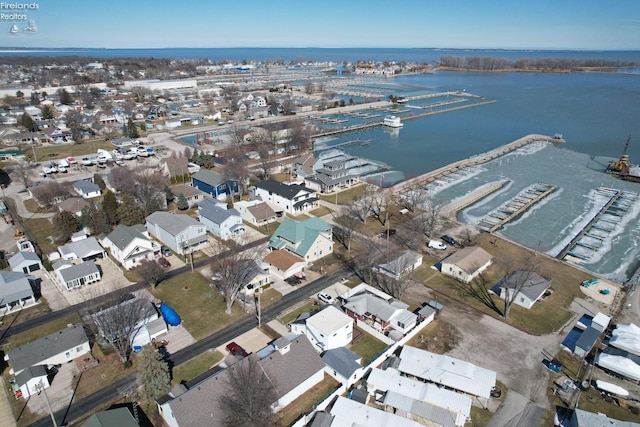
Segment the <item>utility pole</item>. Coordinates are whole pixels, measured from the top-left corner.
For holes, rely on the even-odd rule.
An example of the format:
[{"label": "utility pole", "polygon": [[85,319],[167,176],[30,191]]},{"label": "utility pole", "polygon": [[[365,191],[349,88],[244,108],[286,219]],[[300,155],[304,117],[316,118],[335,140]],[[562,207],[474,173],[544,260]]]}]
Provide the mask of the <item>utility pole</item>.
[{"label": "utility pole", "polygon": [[45,388],[43,382],[43,380],[39,380],[41,381],[36,385],[36,389],[38,390],[38,394],[43,393],[44,395],[45,400],[46,404],[48,410],[54,427],[57,427],[57,423],[54,416]]},{"label": "utility pole", "polygon": [[261,286],[258,290],[257,307],[257,311],[258,327],[261,327],[261,298],[262,288]]}]

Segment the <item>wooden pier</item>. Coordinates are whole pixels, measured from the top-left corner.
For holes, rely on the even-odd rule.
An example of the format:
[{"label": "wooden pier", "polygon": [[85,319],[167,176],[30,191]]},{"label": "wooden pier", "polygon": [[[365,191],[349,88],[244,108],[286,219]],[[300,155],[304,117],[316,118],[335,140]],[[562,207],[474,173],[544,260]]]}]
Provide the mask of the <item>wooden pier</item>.
[{"label": "wooden pier", "polygon": [[494,232],[523,213],[535,204],[553,192],[557,188],[555,185],[544,183],[537,183],[519,193],[519,194],[506,203],[494,210],[479,222],[478,226],[481,230],[489,232]]},{"label": "wooden pier", "polygon": [[[573,249],[584,236],[593,228],[607,232],[613,231],[613,227],[609,228],[607,227],[597,226],[596,222],[598,222],[601,218],[618,199],[622,195],[622,191],[612,189],[612,195],[610,199],[598,212],[581,230],[558,254],[555,258],[562,260],[568,255],[580,259],[584,260],[587,258],[572,251]],[[583,244],[583,246],[587,247]]]}]

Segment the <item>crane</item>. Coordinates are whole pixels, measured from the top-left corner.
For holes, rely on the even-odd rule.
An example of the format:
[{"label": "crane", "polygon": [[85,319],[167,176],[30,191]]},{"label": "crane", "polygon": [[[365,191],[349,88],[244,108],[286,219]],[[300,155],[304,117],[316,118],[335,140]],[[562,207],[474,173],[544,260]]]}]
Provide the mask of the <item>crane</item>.
[{"label": "crane", "polygon": [[631,165],[628,160],[628,155],[627,153],[631,138],[631,133],[627,140],[621,156],[618,161],[612,161],[607,169],[607,172],[615,174],[620,174],[627,170]]}]

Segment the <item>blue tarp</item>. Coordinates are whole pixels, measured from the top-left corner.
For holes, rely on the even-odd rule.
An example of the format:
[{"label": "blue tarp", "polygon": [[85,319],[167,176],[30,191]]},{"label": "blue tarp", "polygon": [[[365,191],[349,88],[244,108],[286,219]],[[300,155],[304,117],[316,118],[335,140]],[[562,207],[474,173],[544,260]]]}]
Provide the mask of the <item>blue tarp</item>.
[{"label": "blue tarp", "polygon": [[162,315],[164,319],[169,326],[176,326],[180,325],[181,321],[180,317],[175,310],[174,310],[169,306],[163,303],[161,303],[159,308]]}]

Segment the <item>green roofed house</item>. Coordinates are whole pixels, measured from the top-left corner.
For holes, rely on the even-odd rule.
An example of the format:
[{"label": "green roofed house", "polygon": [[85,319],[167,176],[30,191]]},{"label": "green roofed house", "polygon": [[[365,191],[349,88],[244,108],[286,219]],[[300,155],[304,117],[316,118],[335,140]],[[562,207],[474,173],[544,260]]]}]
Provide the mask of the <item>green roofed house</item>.
[{"label": "green roofed house", "polygon": [[296,254],[308,263],[312,263],[317,260],[332,253],[333,249],[332,232],[332,225],[319,218],[314,217],[303,221],[299,221],[288,218],[284,219],[278,228],[271,237],[269,245],[271,249],[276,250],[284,249]]},{"label": "green roofed house", "polygon": [[139,427],[139,425],[129,410],[125,407],[117,408],[95,413],[90,417],[87,420],[81,427]]}]

